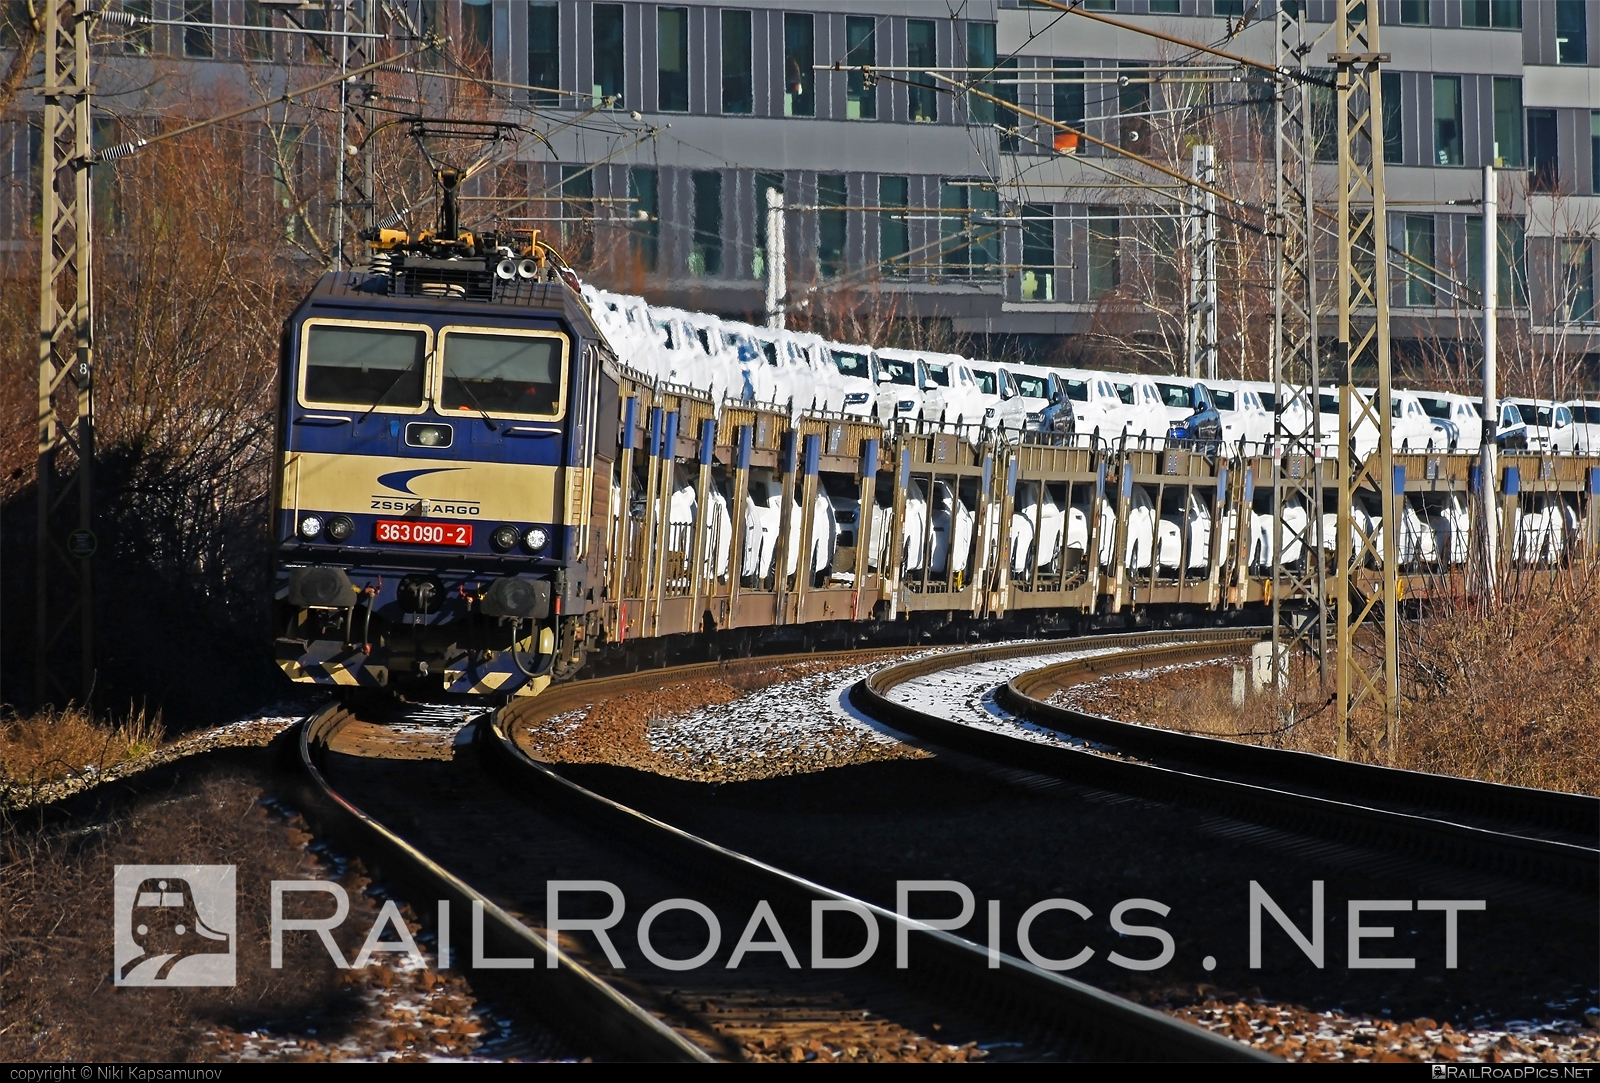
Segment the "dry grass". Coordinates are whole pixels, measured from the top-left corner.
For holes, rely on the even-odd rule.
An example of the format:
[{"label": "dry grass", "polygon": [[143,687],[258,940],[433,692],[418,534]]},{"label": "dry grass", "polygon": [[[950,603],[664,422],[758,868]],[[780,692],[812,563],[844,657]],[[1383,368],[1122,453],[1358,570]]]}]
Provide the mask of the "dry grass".
[{"label": "dry grass", "polygon": [[108,767],[149,754],[161,744],[165,735],[160,713],[133,708],[120,720],[103,718],[73,705],[63,710],[48,710],[34,715],[0,719],[0,785],[8,789],[27,789],[62,778],[103,773]]},{"label": "dry grass", "polygon": [[[1576,566],[1533,574],[1502,584],[1496,603],[1448,595],[1429,601],[1416,619],[1401,622],[1401,729],[1393,764],[1403,768],[1562,791],[1600,794],[1600,628],[1600,567]],[[1331,689],[1319,690],[1315,677],[1294,683],[1296,698],[1251,693],[1241,707],[1233,705],[1233,667],[1249,662],[1243,658],[1148,673],[1113,676],[1069,691],[1059,698],[1072,706],[1117,718],[1266,745],[1332,755],[1336,743]],[[1350,733],[1351,758],[1374,763],[1391,763],[1382,713],[1370,701],[1357,712]]]},{"label": "dry grass", "polygon": [[[207,1032],[264,1026],[293,1033],[309,1026],[330,1035],[358,1013],[357,1000],[314,935],[286,936],[283,968],[269,967],[270,881],[330,876],[302,847],[310,837],[296,819],[287,821],[260,804],[261,781],[251,777],[218,775],[174,792],[151,795],[110,820],[41,831],[7,823],[0,855],[0,1061],[185,1061],[215,1057]],[[118,864],[232,864],[237,866],[238,984],[231,988],[117,988],[113,983],[113,872]],[[353,869],[345,884],[351,893],[352,917],[335,932],[348,958],[364,933],[372,912]]]}]

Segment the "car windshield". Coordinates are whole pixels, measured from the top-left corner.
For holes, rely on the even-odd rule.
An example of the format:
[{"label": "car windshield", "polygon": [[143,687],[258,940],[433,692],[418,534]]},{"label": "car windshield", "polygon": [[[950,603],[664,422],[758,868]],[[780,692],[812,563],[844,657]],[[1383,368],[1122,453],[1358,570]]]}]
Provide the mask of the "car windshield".
[{"label": "car windshield", "polygon": [[1042,399],[1047,397],[1047,382],[1045,378],[1024,374],[1012,373],[1013,380],[1020,394],[1025,397]]},{"label": "car windshield", "polygon": [[654,326],[664,334],[666,347],[670,350],[675,350],[679,348],[674,334],[672,324],[660,321],[654,321]]},{"label": "car windshield", "polygon": [[864,379],[871,379],[869,355],[840,350],[834,350],[831,355],[839,371],[846,376]]},{"label": "car windshield", "polygon": [[1235,407],[1235,392],[1226,390],[1211,389],[1211,396],[1213,404],[1218,411],[1233,411]]},{"label": "car windshield", "polygon": [[1136,401],[1134,385],[1130,384],[1119,383],[1114,385],[1119,398],[1124,404],[1133,405]]},{"label": "car windshield", "polygon": [[1324,393],[1319,395],[1319,413],[1327,415],[1337,415],[1339,412],[1339,403],[1337,395]]},{"label": "car windshield", "polygon": [[562,383],[562,340],[552,336],[468,334],[452,331],[445,335],[440,409],[553,417],[559,415]]},{"label": "car windshield", "polygon": [[1067,398],[1071,400],[1087,402],[1089,395],[1088,381],[1062,378],[1058,380],[1059,385],[1063,390]]},{"label": "car windshield", "polygon": [[1191,389],[1183,385],[1164,383],[1158,383],[1157,387],[1164,405],[1171,408],[1182,409],[1186,410],[1190,409],[1190,399]]},{"label": "car windshield", "polygon": [[1266,411],[1273,412],[1276,410],[1276,392],[1260,391],[1257,395],[1261,404]]},{"label": "car windshield", "polygon": [[941,386],[949,387],[950,377],[948,365],[928,364],[924,366],[930,382]]},{"label": "car windshield", "polygon": [[762,353],[765,358],[768,365],[776,367],[778,364],[778,355],[776,344],[770,341],[762,341],[760,345]]},{"label": "car windshield", "polygon": [[903,385],[914,385],[916,381],[915,376],[915,362],[910,360],[892,359],[880,357],[879,362],[880,373],[887,375],[890,382]]},{"label": "car windshield", "polygon": [[1435,397],[1419,396],[1419,401],[1426,415],[1431,418],[1443,420],[1447,420],[1451,417],[1452,405],[1449,400]]},{"label": "car windshield", "polygon": [[307,336],[303,396],[308,401],[367,407],[385,406],[411,410],[422,406],[426,334],[420,330],[386,329],[366,327],[312,325]]},{"label": "car windshield", "polygon": [[1549,426],[1551,418],[1551,410],[1547,407],[1542,407],[1529,403],[1516,403],[1515,406],[1524,424],[1540,426]]},{"label": "car windshield", "polygon": [[985,395],[993,396],[998,394],[998,385],[996,376],[993,372],[975,368],[971,370],[975,381],[981,393]]}]

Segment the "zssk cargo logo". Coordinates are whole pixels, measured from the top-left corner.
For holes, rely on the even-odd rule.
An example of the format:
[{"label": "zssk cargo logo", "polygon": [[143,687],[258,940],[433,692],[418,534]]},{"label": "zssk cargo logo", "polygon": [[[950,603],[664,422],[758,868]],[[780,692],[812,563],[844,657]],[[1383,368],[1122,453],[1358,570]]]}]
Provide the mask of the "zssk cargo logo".
[{"label": "zssk cargo logo", "polygon": [[481,515],[480,502],[475,500],[440,501],[417,494],[411,487],[412,483],[427,475],[459,471],[467,469],[460,467],[395,471],[377,477],[378,484],[392,493],[403,494],[411,499],[399,499],[389,494],[372,494],[371,511],[469,516]]}]

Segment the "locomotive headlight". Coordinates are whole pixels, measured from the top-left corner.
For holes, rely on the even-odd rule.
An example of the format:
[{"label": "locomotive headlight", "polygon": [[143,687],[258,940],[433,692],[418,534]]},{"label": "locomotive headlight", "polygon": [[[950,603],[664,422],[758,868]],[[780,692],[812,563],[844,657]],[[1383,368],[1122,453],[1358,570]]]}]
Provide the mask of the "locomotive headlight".
[{"label": "locomotive headlight", "polygon": [[306,539],[312,539],[321,534],[324,525],[321,517],[314,515],[307,515],[301,519],[299,526],[299,534]]},{"label": "locomotive headlight", "polygon": [[341,543],[347,541],[354,533],[354,522],[346,515],[336,515],[329,520],[326,527],[326,532],[329,538],[336,542]]},{"label": "locomotive headlight", "polygon": [[537,552],[545,548],[549,541],[549,533],[545,528],[535,526],[527,530],[523,536],[523,543],[530,552]]},{"label": "locomotive headlight", "polygon": [[491,546],[498,552],[506,552],[513,548],[519,540],[519,533],[517,528],[508,524],[497,527],[492,533],[490,537]]}]

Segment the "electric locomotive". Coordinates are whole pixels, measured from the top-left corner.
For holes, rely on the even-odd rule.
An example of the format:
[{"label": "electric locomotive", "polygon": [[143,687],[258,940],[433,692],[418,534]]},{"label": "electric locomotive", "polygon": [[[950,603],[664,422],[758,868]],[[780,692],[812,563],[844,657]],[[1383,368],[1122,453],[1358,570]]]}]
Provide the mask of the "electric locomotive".
[{"label": "electric locomotive", "polygon": [[390,229],[374,233],[370,268],[324,275],[283,329],[274,506],[276,660],[291,680],[340,688],[385,688],[481,695],[533,694],[581,667],[604,574],[610,471],[617,444],[618,365],[558,254],[532,234],[474,234],[455,227],[448,187],[443,229],[414,238]]}]

